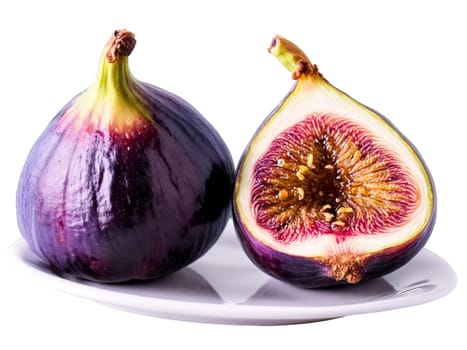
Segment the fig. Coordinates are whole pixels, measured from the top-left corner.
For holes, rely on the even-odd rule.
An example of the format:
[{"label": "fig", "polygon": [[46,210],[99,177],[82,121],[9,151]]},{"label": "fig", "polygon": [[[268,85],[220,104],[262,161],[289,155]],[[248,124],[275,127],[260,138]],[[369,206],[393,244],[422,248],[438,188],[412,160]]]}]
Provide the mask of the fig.
[{"label": "fig", "polygon": [[360,103],[328,82],[300,48],[290,41],[277,35],[272,41],[269,51],[290,71],[295,82],[291,91],[265,120],[256,132],[240,159],[234,191],[233,207],[235,227],[239,238],[248,256],[260,269],[278,279],[307,288],[323,287],[341,284],[353,284],[384,275],[402,266],[417,254],[427,241],[435,224],[436,210],[436,196],[432,176],[417,149],[389,120],[374,110]]},{"label": "fig", "polygon": [[52,120],[32,147],[20,176],[17,192],[17,219],[20,231],[32,250],[56,272],[62,275],[102,282],[117,282],[158,278],[180,269],[203,255],[217,240],[231,215],[231,201],[235,172],[231,154],[218,132],[196,109],[179,96],[134,78],[129,69],[128,58],[136,43],[134,34],[126,30],[118,30],[113,33],[102,54],[96,80],[90,87],[72,99]]}]

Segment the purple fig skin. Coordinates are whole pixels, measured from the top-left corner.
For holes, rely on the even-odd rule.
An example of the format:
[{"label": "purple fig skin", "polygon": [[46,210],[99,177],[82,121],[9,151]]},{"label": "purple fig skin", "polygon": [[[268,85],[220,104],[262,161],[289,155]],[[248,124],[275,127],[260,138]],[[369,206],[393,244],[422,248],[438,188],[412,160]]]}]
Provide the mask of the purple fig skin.
[{"label": "purple fig skin", "polygon": [[[275,278],[284,282],[304,288],[316,288],[329,287],[337,285],[348,284],[346,281],[337,281],[329,276],[327,267],[319,261],[314,259],[299,256],[289,255],[275,250],[265,245],[257,240],[251,235],[243,224],[238,220],[238,216],[234,215],[234,225],[243,249],[249,258],[260,270]],[[408,262],[422,249],[429,237],[434,225],[435,220],[433,214],[428,225],[420,235],[412,241],[404,245],[376,253],[367,259],[362,276],[361,284],[366,280],[377,278],[385,275],[396,270]]]},{"label": "purple fig skin", "polygon": [[[237,203],[234,197],[233,204],[233,221],[236,232],[243,249],[249,258],[260,270],[281,281],[305,288],[312,288],[331,287],[336,285],[349,284],[344,281],[337,281],[329,276],[328,269],[323,263],[316,259],[286,254],[273,249],[259,241],[253,236],[242,222],[238,212]],[[437,205],[437,199],[435,185],[431,174],[418,150],[386,117],[372,109],[376,113],[394,130],[398,133],[401,139],[408,143],[422,163],[426,170],[432,190],[433,200],[433,208],[429,219],[423,230],[413,240],[398,246],[376,252],[367,258],[362,275],[362,281],[381,277],[398,269],[407,263],[424,247],[432,232],[436,221]],[[278,107],[276,107],[257,130],[255,134],[261,129],[274,114]],[[240,169],[249,147],[249,144],[239,161],[238,169]],[[278,106],[282,104],[286,97]]]},{"label": "purple fig skin", "polygon": [[31,149],[20,177],[17,193],[17,220],[22,235],[36,254],[50,265],[56,273],[101,282],[115,282],[159,278],[182,268],[203,255],[217,240],[230,217],[231,197],[235,171],[230,152],[221,137],[199,112],[181,98],[160,88],[140,82],[135,87],[135,92],[145,104],[152,121],[143,122],[144,128],[129,130],[130,136],[105,130],[86,131],[86,127],[73,129],[71,123],[64,125],[63,120],[71,103],[63,108],[50,123]]}]

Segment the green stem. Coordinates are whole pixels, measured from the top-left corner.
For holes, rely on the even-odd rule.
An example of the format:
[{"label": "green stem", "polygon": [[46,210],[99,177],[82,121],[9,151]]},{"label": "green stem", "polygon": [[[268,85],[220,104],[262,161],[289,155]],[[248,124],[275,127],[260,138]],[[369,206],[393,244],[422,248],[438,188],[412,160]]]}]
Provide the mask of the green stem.
[{"label": "green stem", "polygon": [[144,108],[136,95],[134,91],[134,86],[137,82],[133,77],[129,69],[128,58],[135,46],[136,42],[134,34],[126,30],[116,30],[109,40],[103,51],[96,79],[94,83],[89,89],[88,96],[94,96],[94,105],[109,102],[115,109],[120,111],[132,109],[144,114]]},{"label": "green stem", "polygon": [[136,43],[133,33],[123,30],[116,30],[113,34],[105,48],[100,62],[100,66],[94,86],[97,89],[96,94],[96,98],[110,98],[115,101],[122,100],[131,103],[133,93],[130,88],[133,80],[128,63],[128,57],[131,53]]},{"label": "green stem", "polygon": [[316,76],[320,76],[317,66],[312,64],[310,60],[300,48],[292,42],[277,34],[273,39],[269,48],[268,51],[276,57],[282,64],[285,68],[292,72],[292,78],[295,80],[303,79],[307,77]]}]

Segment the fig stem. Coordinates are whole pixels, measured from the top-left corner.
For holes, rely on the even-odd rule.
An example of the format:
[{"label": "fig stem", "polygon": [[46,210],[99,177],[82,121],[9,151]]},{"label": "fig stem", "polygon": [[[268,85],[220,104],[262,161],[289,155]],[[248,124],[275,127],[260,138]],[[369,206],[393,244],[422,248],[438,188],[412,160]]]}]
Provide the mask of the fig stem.
[{"label": "fig stem", "polygon": [[268,52],[274,55],[282,64],[285,67],[292,73],[292,77],[295,81],[305,77],[309,77],[319,75],[318,67],[312,63],[305,53],[296,45],[294,43],[279,35],[276,35],[273,39],[269,48],[268,47]]},{"label": "fig stem", "polygon": [[115,30],[103,50],[100,58],[98,70],[96,78],[94,82],[84,94],[80,97],[81,109],[85,115],[101,110],[111,110],[115,120],[119,118],[120,124],[124,124],[126,119],[131,117],[132,114],[145,117],[152,121],[147,111],[147,107],[137,92],[137,87],[139,83],[132,75],[130,71],[128,62],[129,56],[134,48],[136,43],[135,35],[127,30],[124,29],[120,30]]},{"label": "fig stem", "polygon": [[117,61],[119,57],[124,56],[129,56],[135,47],[136,43],[135,35],[131,32],[125,29],[115,30],[108,42],[108,49],[106,55],[107,60],[109,63],[113,63]]}]

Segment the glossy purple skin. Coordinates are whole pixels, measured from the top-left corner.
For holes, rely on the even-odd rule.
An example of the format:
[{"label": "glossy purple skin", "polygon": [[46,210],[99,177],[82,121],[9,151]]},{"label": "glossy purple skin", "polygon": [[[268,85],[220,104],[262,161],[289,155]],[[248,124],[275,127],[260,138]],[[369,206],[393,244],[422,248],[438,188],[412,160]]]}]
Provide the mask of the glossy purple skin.
[{"label": "glossy purple skin", "polygon": [[[254,264],[264,272],[281,281],[305,288],[318,288],[344,284],[348,283],[343,281],[337,281],[329,276],[328,267],[324,265],[319,261],[314,259],[286,254],[275,250],[267,246],[254,238],[238,218],[236,211],[234,209],[234,222],[236,231],[242,246],[247,255]],[[408,262],[422,249],[429,237],[433,228],[435,221],[435,214],[433,214],[428,225],[418,237],[407,244],[397,247],[376,253],[367,259],[363,274],[362,281],[375,278],[380,277],[396,270]]]},{"label": "glossy purple skin", "polygon": [[230,216],[231,193],[234,179],[234,165],[229,151],[218,133],[193,107],[179,97],[159,88],[140,82],[137,93],[145,102],[155,123],[145,122],[146,128],[138,135],[133,133],[128,139],[124,134],[103,130],[88,132],[83,129],[73,130],[71,125],[63,130],[60,123],[67,110],[67,106],[54,118],[33,146],[22,171],[17,190],[17,218],[21,233],[34,252],[60,274],[102,282],[118,282],[137,279],[159,278],[186,266],[204,254],[217,240]]},{"label": "glossy purple skin", "polygon": [[[235,229],[245,253],[256,266],[264,272],[281,281],[305,288],[316,288],[347,284],[345,281],[337,281],[330,276],[329,268],[316,259],[286,254],[270,248],[255,238],[241,221],[238,211],[236,198],[233,198],[233,218]],[[383,276],[396,270],[408,262],[423,248],[431,234],[436,220],[437,204],[436,191],[432,176],[418,150],[389,120],[373,109],[371,110],[376,113],[394,130],[399,134],[400,138],[409,144],[422,163],[428,175],[432,190],[433,198],[432,211],[429,219],[425,227],[412,241],[378,252],[367,258],[362,275],[362,281]],[[263,122],[255,134],[259,131],[274,114],[281,105],[281,102]],[[238,168],[240,169],[249,147],[249,144],[240,160]],[[249,202],[244,204],[249,207]]]}]

